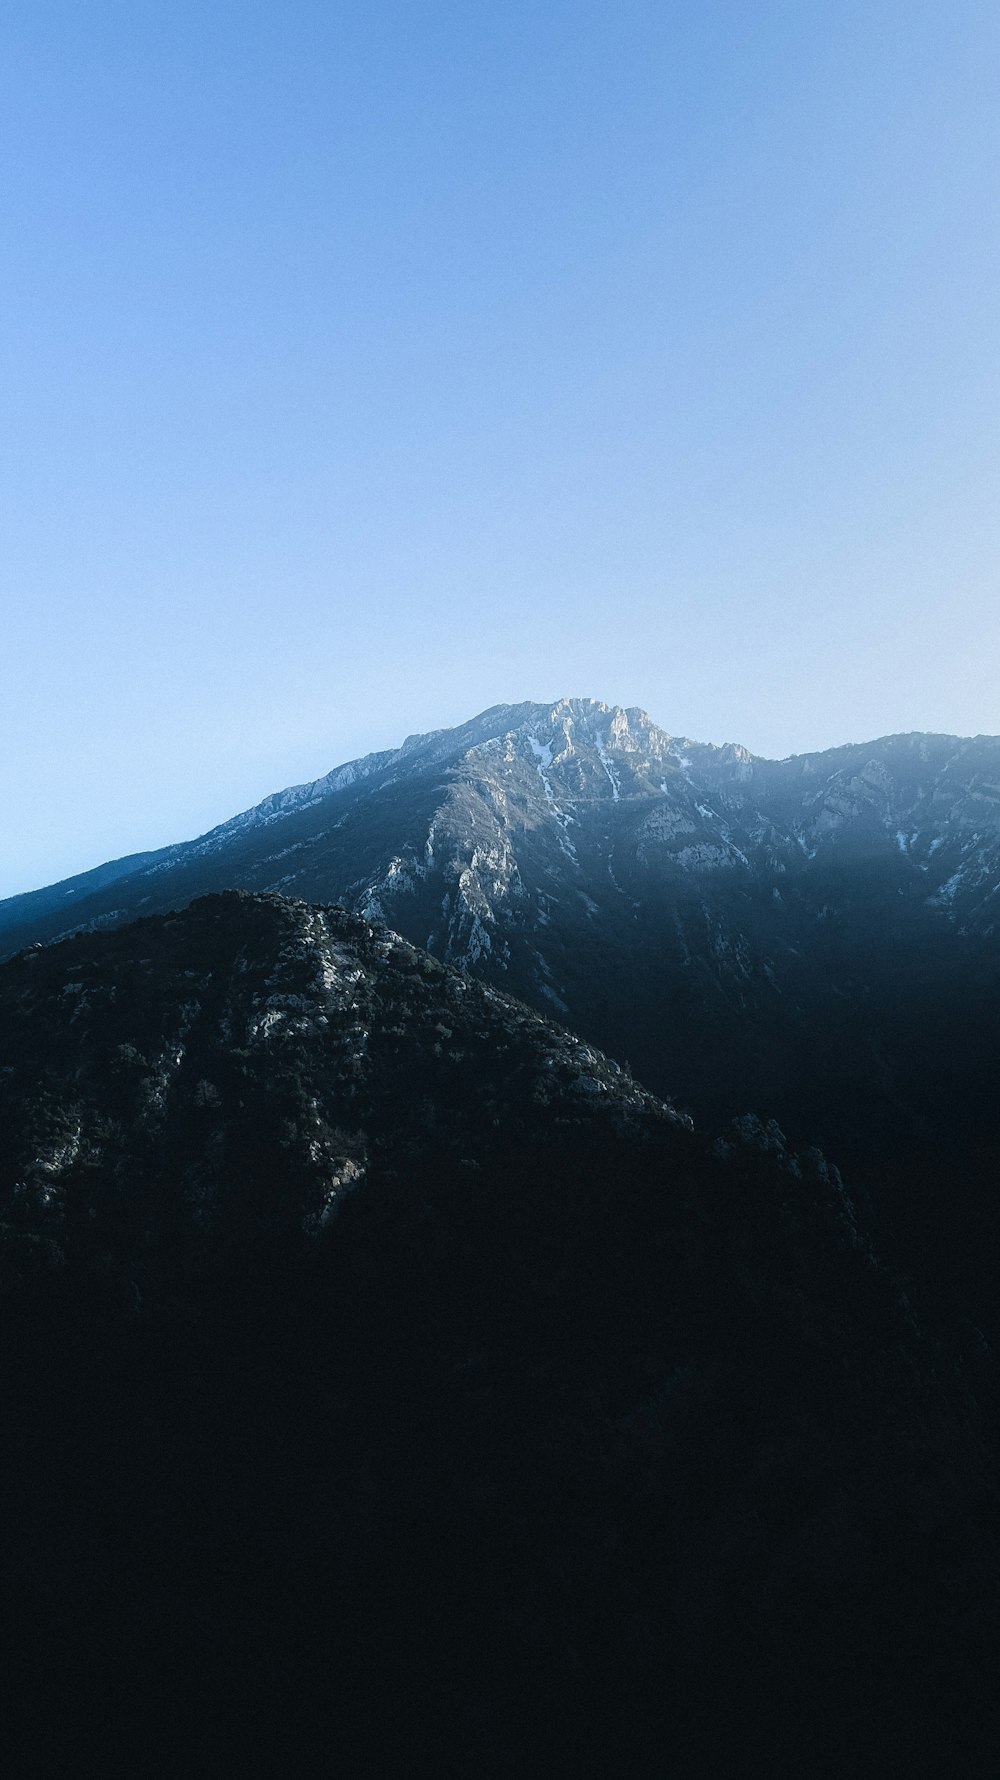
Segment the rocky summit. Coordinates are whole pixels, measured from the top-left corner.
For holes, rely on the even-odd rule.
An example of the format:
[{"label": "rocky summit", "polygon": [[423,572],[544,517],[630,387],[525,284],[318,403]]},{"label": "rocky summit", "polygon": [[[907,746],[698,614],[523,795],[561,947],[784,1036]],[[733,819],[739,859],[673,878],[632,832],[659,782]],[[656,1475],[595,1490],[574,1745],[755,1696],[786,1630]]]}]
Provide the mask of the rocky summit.
[{"label": "rocky summit", "polygon": [[667,734],[642,710],[569,697],[556,703],[497,706],[457,728],[409,738],[399,747],[347,763],[315,781],[277,793],[197,840],[105,865],[63,883],[0,903],[0,936],[8,950],[77,930],[112,925],[222,887],[268,890],[341,902],[394,925],[450,961],[476,966],[488,956],[503,966],[516,952],[542,992],[551,972],[543,932],[567,897],[594,919],[664,888],[711,903],[714,879],[743,891],[808,893],[829,869],[878,862],[897,893],[973,932],[994,933],[1000,872],[1000,737],[895,736],[774,763],[736,745],[714,746]]}]

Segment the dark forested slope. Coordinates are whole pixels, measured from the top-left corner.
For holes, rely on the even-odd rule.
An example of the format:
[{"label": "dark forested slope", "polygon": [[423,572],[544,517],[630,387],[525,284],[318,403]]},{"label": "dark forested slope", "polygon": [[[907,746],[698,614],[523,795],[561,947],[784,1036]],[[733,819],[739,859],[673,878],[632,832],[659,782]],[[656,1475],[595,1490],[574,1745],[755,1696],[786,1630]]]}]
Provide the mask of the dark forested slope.
[{"label": "dark forested slope", "polygon": [[273,898],[222,896],[162,919],[23,955],[0,969],[4,1651],[10,1705],[2,1727],[18,1771],[184,1774],[582,1775],[995,1773],[989,1701],[997,1650],[993,1472],[988,1421],[990,1360],[960,1333],[929,1327],[823,1155],[789,1152],[776,1128],[748,1118],[719,1137],[701,1133],[572,1036],[354,916]]}]

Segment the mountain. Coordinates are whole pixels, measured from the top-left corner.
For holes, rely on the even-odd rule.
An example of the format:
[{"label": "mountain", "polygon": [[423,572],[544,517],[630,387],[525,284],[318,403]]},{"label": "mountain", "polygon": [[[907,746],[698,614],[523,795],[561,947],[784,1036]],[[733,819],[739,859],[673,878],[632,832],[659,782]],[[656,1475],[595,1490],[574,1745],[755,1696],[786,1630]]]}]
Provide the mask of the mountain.
[{"label": "mountain", "polygon": [[986,1357],[957,1330],[943,1335],[881,1252],[865,1213],[821,1152],[790,1147],[774,1124],[745,1116],[722,1132],[702,1131],[568,1031],[356,914],[275,896],[228,893],[112,931],[81,934],[0,965],[0,1563],[3,1575],[4,1748],[11,1771],[192,1776],[372,1774],[722,1776],[765,1773],[992,1775],[998,1572]]},{"label": "mountain", "polygon": [[904,898],[974,933],[994,934],[1000,904],[1000,739],[905,735],[773,763],[732,744],[720,747],[669,736],[642,711],[565,698],[554,705],[497,706],[458,728],[408,738],[401,747],[348,763],[313,782],[278,793],[195,841],[132,857],[0,904],[0,932],[9,951],[79,929],[114,924],[222,887],[334,895],[374,917],[392,912],[395,927],[419,925],[428,948],[461,965],[510,965],[512,952],[542,990],[550,972],[545,956],[526,950],[526,933],[540,944],[558,891],[573,892],[591,917],[651,887],[708,893],[714,879],[772,890],[818,883],[827,869],[876,860]]},{"label": "mountain", "polygon": [[[642,711],[568,698],[553,704],[498,706],[459,728],[420,736],[272,797],[198,840],[113,865],[0,905],[0,944],[9,951],[79,930],[100,930],[228,888],[339,902],[567,1024],[658,1091],[716,1124],[750,1108],[828,1150],[873,1197],[885,1234],[903,1242],[906,1264],[992,1319],[996,1287],[984,1261],[997,1231],[991,1179],[1000,1126],[991,1062],[1000,1010],[1000,738],[903,735],[777,762],[667,734]],[[943,1210],[940,1180],[960,1182]]]}]

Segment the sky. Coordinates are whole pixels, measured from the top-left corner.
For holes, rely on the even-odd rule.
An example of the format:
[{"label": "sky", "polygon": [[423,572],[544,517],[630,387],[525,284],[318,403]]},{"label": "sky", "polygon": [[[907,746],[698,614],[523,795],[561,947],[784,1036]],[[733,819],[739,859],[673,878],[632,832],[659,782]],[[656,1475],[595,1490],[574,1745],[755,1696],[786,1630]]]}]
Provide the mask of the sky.
[{"label": "sky", "polygon": [[205,830],[273,790],[499,702],[583,696],[642,706],[668,731],[784,755],[902,730],[1000,732],[1000,12],[975,0],[509,0],[492,7],[421,0],[170,0],[11,0],[0,18],[0,897]]}]

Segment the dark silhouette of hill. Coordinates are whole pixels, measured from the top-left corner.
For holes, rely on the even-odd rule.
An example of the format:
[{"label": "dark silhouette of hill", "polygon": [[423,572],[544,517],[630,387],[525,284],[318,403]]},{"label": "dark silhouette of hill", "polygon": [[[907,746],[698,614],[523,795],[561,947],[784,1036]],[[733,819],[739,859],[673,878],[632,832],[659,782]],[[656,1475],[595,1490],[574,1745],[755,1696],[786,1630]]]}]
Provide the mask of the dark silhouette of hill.
[{"label": "dark silhouette of hill", "polygon": [[700,1131],[566,1031],[356,916],[272,897],[226,895],[113,932],[83,935],[0,966],[4,1655],[10,1771],[176,1774],[587,1775],[993,1775],[997,1576],[990,1358],[967,1330],[941,1326],[881,1255],[865,1215],[821,1152],[789,1148],[774,1125],[749,1116],[718,1135]]}]

